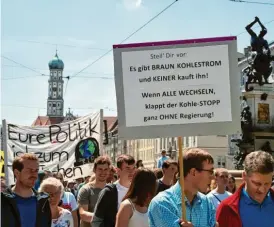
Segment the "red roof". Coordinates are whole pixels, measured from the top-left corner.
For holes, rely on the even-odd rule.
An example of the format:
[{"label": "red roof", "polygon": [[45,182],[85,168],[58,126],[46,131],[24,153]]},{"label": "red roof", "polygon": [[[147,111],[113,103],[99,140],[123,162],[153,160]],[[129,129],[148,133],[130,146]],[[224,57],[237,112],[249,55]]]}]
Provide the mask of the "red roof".
[{"label": "red roof", "polygon": [[[32,126],[42,126],[56,124],[60,124],[64,119],[64,117],[54,117],[42,116],[38,116],[36,120],[33,122]],[[117,117],[112,116],[109,116],[102,118],[107,121],[108,130],[110,130],[112,129],[114,125],[117,120]]]},{"label": "red roof", "polygon": [[117,120],[117,117],[111,116],[107,116],[109,117],[103,117],[103,119],[107,121],[108,132],[109,131],[113,128],[113,126]]},{"label": "red roof", "polygon": [[64,119],[64,117],[56,117],[42,116],[38,116],[36,120],[33,122],[32,126],[43,126],[48,125],[57,124],[61,123]]}]

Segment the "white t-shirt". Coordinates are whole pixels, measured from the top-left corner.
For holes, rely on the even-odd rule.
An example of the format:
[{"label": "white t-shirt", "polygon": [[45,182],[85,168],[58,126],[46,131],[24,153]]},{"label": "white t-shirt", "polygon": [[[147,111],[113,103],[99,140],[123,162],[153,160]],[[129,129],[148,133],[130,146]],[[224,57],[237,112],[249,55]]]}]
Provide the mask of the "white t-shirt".
[{"label": "white t-shirt", "polygon": [[77,203],[74,195],[70,192],[64,192],[64,194],[62,198],[62,205],[61,207],[70,211],[72,211],[76,210],[78,206],[77,207]]},{"label": "white t-shirt", "polygon": [[128,191],[129,188],[122,186],[118,181],[116,182],[115,183],[117,188],[118,194],[118,210],[120,206],[120,205],[122,201],[122,200]]},{"label": "white t-shirt", "polygon": [[215,189],[213,190],[207,194],[207,196],[212,202],[215,208],[217,209],[218,206],[221,202],[222,201],[227,198],[231,195],[233,194],[227,191],[224,192],[226,193],[221,194],[215,191],[217,190]]},{"label": "white t-shirt", "polygon": [[52,219],[52,222],[51,227],[74,227],[73,220],[73,218],[71,212],[65,209],[62,209],[62,212],[59,218],[57,219]]}]

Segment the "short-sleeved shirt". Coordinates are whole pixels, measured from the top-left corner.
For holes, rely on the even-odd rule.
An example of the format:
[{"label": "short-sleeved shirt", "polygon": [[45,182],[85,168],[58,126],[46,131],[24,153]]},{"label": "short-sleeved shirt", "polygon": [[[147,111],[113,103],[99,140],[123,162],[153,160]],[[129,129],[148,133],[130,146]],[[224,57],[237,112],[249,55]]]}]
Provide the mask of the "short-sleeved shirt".
[{"label": "short-sleeved shirt", "polygon": [[[102,189],[100,188],[95,188],[91,185],[89,184],[85,184],[87,185],[82,186],[78,194],[78,198],[77,198],[79,206],[80,205],[88,205],[88,212],[94,212],[94,209],[98,199],[99,193],[100,193]],[[81,221],[81,227],[90,227],[91,224],[83,221]]]},{"label": "short-sleeved shirt", "polygon": [[74,225],[73,218],[71,212],[65,209],[63,209],[61,214],[59,218],[58,216],[58,219],[52,219],[52,222],[51,227],[73,227]]},{"label": "short-sleeved shirt", "polygon": [[37,204],[37,200],[36,196],[32,196],[27,198],[22,197],[14,193],[15,197],[16,204],[20,214],[21,227],[35,227],[36,225],[36,216]]},{"label": "short-sleeved shirt", "polygon": [[[174,186],[160,193],[154,197],[149,206],[148,212],[149,220],[150,227],[180,227],[180,222],[182,210],[181,207],[182,204],[181,187],[178,181]],[[185,196],[184,201],[186,205],[186,215],[187,221],[191,222],[195,227],[215,227],[216,223],[216,211],[212,203],[206,196],[199,192],[198,192],[191,205]]]},{"label": "short-sleeved shirt", "polygon": [[227,191],[226,191],[222,194],[218,193],[215,188],[214,190],[213,190],[206,195],[212,202],[216,210],[217,210],[217,208],[221,202],[222,201],[232,195],[232,193],[231,193]]},{"label": "short-sleeved shirt", "polygon": [[274,214],[274,200],[270,193],[271,192],[269,192],[264,200],[261,204],[254,200],[250,197],[245,189],[242,189],[239,206],[240,215],[243,227],[258,227],[256,226],[264,227],[268,227],[273,226]]},{"label": "short-sleeved shirt", "polygon": [[162,166],[165,160],[168,160],[170,158],[167,156],[162,156],[158,159],[157,164],[157,168],[162,168]]},{"label": "short-sleeved shirt", "polygon": [[64,193],[61,199],[62,200],[62,204],[61,207],[70,211],[71,212],[77,209],[78,208],[76,200],[74,195],[70,192],[64,192]]}]

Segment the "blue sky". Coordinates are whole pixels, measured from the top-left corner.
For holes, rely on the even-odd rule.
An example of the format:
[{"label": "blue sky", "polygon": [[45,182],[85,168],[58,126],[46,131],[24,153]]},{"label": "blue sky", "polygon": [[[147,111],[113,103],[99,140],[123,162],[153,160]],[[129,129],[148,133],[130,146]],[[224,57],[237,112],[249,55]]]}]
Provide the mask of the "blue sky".
[{"label": "blue sky", "polygon": [[[63,44],[57,45],[59,57],[65,62],[64,76],[73,75],[85,67],[109,49],[115,44],[119,43],[127,36],[146,22],[174,0],[87,0],[49,0],[45,1],[39,0],[26,0],[22,1],[8,0],[2,0],[2,9],[1,32],[2,36],[2,55],[45,74],[49,74],[48,63],[55,54],[56,46],[45,44],[50,43]],[[180,0],[170,8],[142,30],[129,39],[127,43],[166,40],[188,39],[195,38],[236,35],[244,31],[244,27],[257,16],[265,23],[274,19],[274,6],[234,3],[227,0]],[[1,116],[10,122],[25,125],[30,125],[38,115],[46,115],[46,105],[48,86],[48,78],[41,76],[12,62],[2,58],[2,65],[1,72],[2,80],[1,99],[2,103]],[[79,75],[69,81],[65,99],[65,111],[70,106],[75,114],[82,115],[87,114],[95,109],[105,108],[105,115],[110,116],[116,115],[116,107],[112,52]],[[238,50],[242,51],[249,43],[249,35],[245,33],[238,36]],[[269,41],[274,39],[274,22],[266,25],[269,31],[266,37]],[[10,79],[14,77],[28,77],[30,78]],[[110,77],[109,79],[95,78],[93,77]],[[274,3],[274,1],[265,0],[264,2]],[[42,43],[34,43],[25,41],[33,41]]]}]

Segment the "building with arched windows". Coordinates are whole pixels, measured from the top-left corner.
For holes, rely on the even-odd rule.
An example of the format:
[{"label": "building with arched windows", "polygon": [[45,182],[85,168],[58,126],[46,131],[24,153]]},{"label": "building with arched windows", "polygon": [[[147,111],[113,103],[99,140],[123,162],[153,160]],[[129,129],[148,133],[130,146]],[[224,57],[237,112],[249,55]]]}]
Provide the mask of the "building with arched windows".
[{"label": "building with arched windows", "polygon": [[64,65],[63,61],[58,57],[57,52],[54,57],[48,64],[50,72],[50,77],[48,81],[49,86],[48,87],[48,91],[47,112],[47,116],[52,117],[63,117],[64,111],[63,87],[64,85],[63,75]]}]

